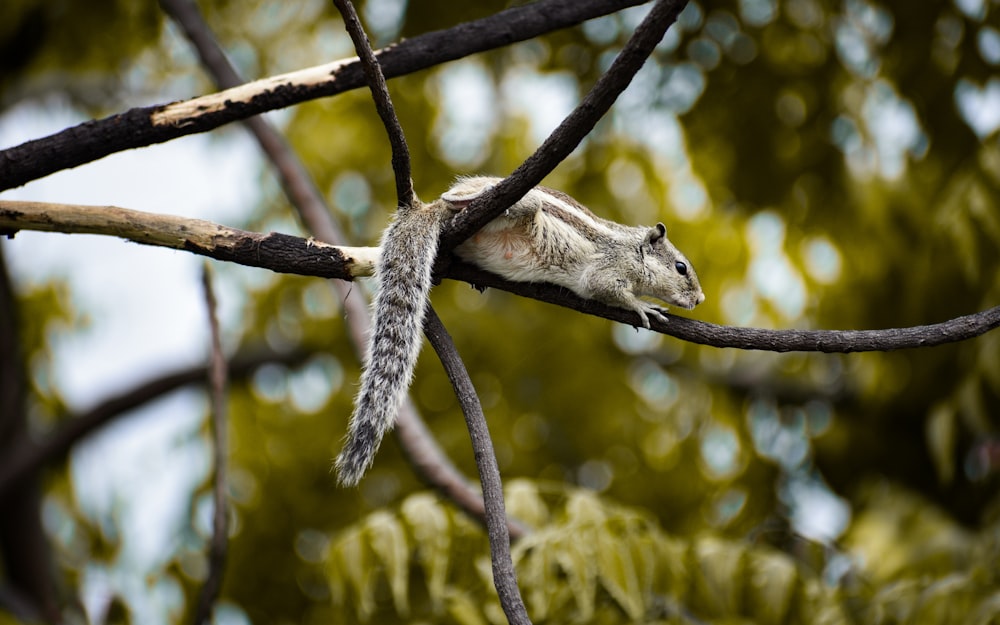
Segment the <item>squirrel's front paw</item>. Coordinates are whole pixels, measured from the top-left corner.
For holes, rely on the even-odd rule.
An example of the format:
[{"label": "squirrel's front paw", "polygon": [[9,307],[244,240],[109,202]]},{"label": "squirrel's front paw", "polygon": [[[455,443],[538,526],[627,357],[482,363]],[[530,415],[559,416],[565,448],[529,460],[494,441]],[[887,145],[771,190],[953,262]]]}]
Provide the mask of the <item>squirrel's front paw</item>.
[{"label": "squirrel's front paw", "polygon": [[640,302],[640,305],[635,309],[639,315],[644,328],[650,329],[650,316],[665,323],[669,321],[668,312],[667,308],[644,302]]}]

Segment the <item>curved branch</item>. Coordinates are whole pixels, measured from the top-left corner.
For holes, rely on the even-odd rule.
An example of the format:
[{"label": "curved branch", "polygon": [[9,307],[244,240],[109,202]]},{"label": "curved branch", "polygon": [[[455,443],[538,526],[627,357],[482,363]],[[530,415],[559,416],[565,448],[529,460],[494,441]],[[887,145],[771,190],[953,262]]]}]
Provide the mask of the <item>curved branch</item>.
[{"label": "curved branch", "polygon": [[[483,496],[468,500],[461,508],[468,514],[481,522],[488,528],[497,519],[490,519],[491,510],[486,500],[494,488],[493,479],[500,488],[501,498],[501,517],[506,526],[507,540],[517,540],[529,531],[522,523],[509,517],[503,512],[502,489],[493,448],[486,429],[485,439],[479,432],[479,428],[486,428],[480,401],[463,362],[451,337],[431,305],[428,304],[427,317],[424,324],[424,332],[442,364],[447,374],[466,420],[483,420],[482,424],[477,424],[475,433],[470,429],[477,466],[483,486]],[[454,495],[466,497],[465,493],[446,493],[450,500]],[[493,456],[489,460],[481,459],[482,454]],[[491,481],[490,488],[486,484],[487,479]]]},{"label": "curved branch", "polygon": [[[62,457],[81,439],[119,417],[163,396],[167,393],[190,384],[204,384],[208,374],[205,365],[180,369],[149,380],[118,395],[112,396],[85,412],[68,418],[56,431],[38,442],[34,437],[22,436],[16,443],[9,446],[10,452],[4,456],[0,468],[0,497],[31,474],[39,470],[42,465]],[[267,351],[235,357],[230,361],[230,374],[233,379],[244,379],[259,367],[268,363],[281,363],[291,366],[304,362],[312,352],[299,350],[286,353]]]},{"label": "curved branch", "polygon": [[391,100],[383,73],[373,52],[368,37],[364,31],[351,0],[333,0],[344,20],[346,29],[350,36],[361,61],[377,112],[386,130],[392,153],[391,161],[394,174],[397,193],[397,206],[409,206],[413,203],[414,195],[411,173],[411,161],[405,137]]},{"label": "curved branch", "polygon": [[505,509],[502,483],[488,427],[477,395],[466,368],[457,351],[452,339],[432,307],[428,304],[424,327],[425,333],[436,351],[454,388],[466,420],[482,485],[494,583],[501,605],[509,623],[531,625],[520,593],[510,551],[510,540]]},{"label": "curved branch", "polygon": [[[651,321],[651,330],[689,342],[713,347],[778,352],[806,352],[843,353],[881,351],[931,347],[975,338],[1000,326],[1000,306],[930,325],[874,330],[799,330],[725,326],[669,314],[670,322]],[[634,313],[582,298],[567,290],[549,284],[510,282],[465,263],[452,262],[445,277],[470,283],[478,287],[491,287],[525,297],[565,307],[580,312],[634,326],[636,322]]]},{"label": "curved branch", "polygon": [[[350,280],[371,273],[378,248],[351,248],[331,246],[300,238],[276,233],[266,235],[227,228],[211,222],[170,217],[117,208],[101,208],[31,202],[0,201],[0,235],[24,229],[64,232],[82,232],[122,236],[138,242],[182,249],[214,258],[284,273]],[[1000,306],[932,325],[877,330],[780,330],[724,326],[671,315],[668,323],[653,321],[652,330],[683,340],[714,347],[783,352],[793,351],[832,352],[886,351],[935,346],[974,338],[1000,326]],[[511,282],[455,259],[439,277],[459,280],[481,287],[490,287],[634,326],[636,322],[634,313],[581,298],[569,291],[550,284]],[[221,243],[216,247],[212,245],[215,235]],[[91,213],[99,213],[100,219],[90,219]]]},{"label": "curved branch", "polygon": [[[0,190],[16,187],[58,171],[91,162],[117,152],[164,142],[183,136],[208,131],[234,121],[321,97],[333,95],[366,86],[358,59],[346,59],[260,80],[214,94],[171,104],[137,108],[102,119],[89,121],[48,136],[0,151]],[[417,36],[382,49],[377,54],[383,71],[387,77],[401,76],[480,52],[509,45],[642,3],[646,0],[541,0],[450,28]]]}]

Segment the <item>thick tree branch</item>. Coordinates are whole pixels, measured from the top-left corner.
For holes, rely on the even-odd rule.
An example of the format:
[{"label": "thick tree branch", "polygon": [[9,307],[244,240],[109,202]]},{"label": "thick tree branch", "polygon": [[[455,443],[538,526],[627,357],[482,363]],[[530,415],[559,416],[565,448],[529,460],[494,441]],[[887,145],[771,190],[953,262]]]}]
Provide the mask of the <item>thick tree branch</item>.
[{"label": "thick tree branch", "polygon": [[[137,108],[104,119],[89,121],[48,136],[0,151],[0,190],[16,187],[61,170],[78,166],[124,150],[165,142],[183,136],[203,132],[268,111],[283,108],[309,100],[341,93],[366,85],[358,59],[345,59],[324,65],[263,79],[218,93],[172,104]],[[505,46],[642,3],[638,0],[541,0],[447,29],[424,34],[389,46],[377,53],[385,76],[396,77],[484,51]]]},{"label": "thick tree branch", "polygon": [[411,161],[405,137],[389,94],[385,78],[351,1],[347,0],[333,0],[344,20],[346,29],[351,38],[364,70],[377,112],[386,130],[392,153],[391,162],[394,174],[397,193],[397,206],[410,206],[414,199],[414,194],[411,176]]},{"label": "thick tree branch", "polygon": [[448,252],[516,202],[567,157],[589,133],[629,84],[686,4],[688,0],[658,0],[615,59],[608,71],[601,76],[581,102],[561,123],[532,155],[507,178],[477,199],[453,218],[442,236],[440,250]]},{"label": "thick tree branch", "polygon": [[355,277],[371,275],[377,258],[377,248],[360,248],[342,247],[278,233],[260,234],[227,227],[207,221],[155,214],[108,206],[86,206],[0,200],[0,235],[12,236],[18,229],[87,234],[102,234],[124,238],[139,243],[184,250],[212,258],[250,266],[269,268],[278,272],[350,280]]},{"label": "thick tree branch", "polygon": [[[109,228],[104,232],[88,217],[95,208],[28,202],[0,201],[0,234],[25,229],[65,232],[85,232],[127,237],[126,232],[139,234],[135,241],[187,250],[210,257],[284,273],[350,280],[371,271],[378,248],[342,248],[318,244],[310,240],[277,233],[265,235],[228,228],[210,222],[155,215],[148,224],[144,220],[150,214],[116,208],[104,211],[99,221]],[[652,321],[652,330],[690,342],[723,348],[771,351],[841,352],[882,351],[935,346],[974,338],[1000,326],[1000,306],[936,324],[879,330],[781,330],[723,326],[672,315],[668,323]],[[639,322],[634,312],[586,300],[562,288],[544,283],[520,283],[512,282],[455,260],[440,277],[459,280],[481,287],[490,287],[634,326]],[[212,235],[219,232],[219,248],[212,247]]]},{"label": "thick tree branch", "polygon": [[483,490],[487,529],[490,546],[494,584],[502,607],[509,623],[521,625],[530,623],[519,589],[510,551],[510,540],[505,509],[502,483],[489,431],[476,390],[450,336],[433,308],[429,305],[424,326],[426,335],[437,353],[457,396],[467,423]]}]

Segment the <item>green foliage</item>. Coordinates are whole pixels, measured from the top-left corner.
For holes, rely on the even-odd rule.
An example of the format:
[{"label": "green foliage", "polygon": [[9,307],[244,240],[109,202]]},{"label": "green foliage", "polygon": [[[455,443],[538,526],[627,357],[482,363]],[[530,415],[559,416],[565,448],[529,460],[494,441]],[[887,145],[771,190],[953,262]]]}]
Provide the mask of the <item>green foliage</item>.
[{"label": "green foliage", "polygon": [[[694,346],[498,293],[445,283],[432,296],[480,391],[504,476],[528,477],[507,483],[508,505],[534,531],[513,548],[522,591],[535,622],[997,623],[998,504],[997,431],[1000,409],[1000,334],[958,345],[899,353],[851,355],[741,353]],[[692,4],[611,115],[545,183],[571,193],[604,217],[631,223],[663,222],[698,270],[709,299],[689,316],[719,323],[773,327],[876,328],[933,323],[1000,303],[1000,146],[997,133],[964,112],[963,98],[985,98],[998,67],[983,44],[996,30],[996,4],[726,0]],[[254,622],[500,622],[484,538],[477,525],[423,491],[393,440],[388,440],[359,490],[336,490],[328,469],[346,426],[358,370],[338,299],[323,281],[267,275],[250,292],[239,332],[244,346],[303,347],[317,352],[302,368],[265,367],[231,395],[233,533],[224,599]],[[576,102],[629,36],[640,12],[634,11],[391,81],[390,88],[411,148],[416,189],[425,200],[441,192],[458,173],[509,173],[535,148],[550,122]],[[0,107],[55,95],[92,109],[115,110],[143,89],[162,88],[165,100],[211,90],[184,44],[162,25],[154,3],[113,3],[0,2]],[[388,146],[368,94],[361,90],[297,107],[279,119],[355,245],[373,244],[395,205]],[[252,78],[353,54],[330,5],[212,2],[202,7],[242,72]],[[75,588],[87,566],[114,566],[117,519],[89,519],[62,471],[48,485],[62,575]],[[61,287],[21,290],[35,414],[54,420],[64,413],[48,354],[54,331],[78,327]],[[432,353],[425,353],[411,394],[441,444],[467,475],[475,474],[458,408]],[[375,18],[388,3],[359,3],[378,44],[492,13],[505,3],[407,2],[396,20]],[[192,528],[165,566],[149,572],[150,588],[179,583],[189,604],[204,573],[192,502]],[[270,174],[261,174],[259,206],[246,209],[251,228],[300,232]],[[845,511],[824,541],[805,540],[802,519],[833,501]],[[827,497],[822,506],[801,497],[803,484]]]},{"label": "green foliage", "polygon": [[0,7],[0,109],[8,107],[22,98],[43,96],[57,89],[81,105],[101,107],[122,87],[121,75],[135,65],[138,55],[158,37],[162,19],[156,3],[121,0],[100,0],[92,2],[51,2],[47,0],[6,0]]},{"label": "green foliage", "polygon": [[19,293],[18,325],[21,348],[29,368],[28,377],[36,422],[33,427],[47,428],[65,414],[65,407],[62,396],[55,379],[52,344],[60,338],[87,326],[87,319],[76,312],[70,298],[69,285],[62,281],[56,280],[46,284],[32,285]]},{"label": "green foliage", "polygon": [[[776,623],[986,623],[1000,617],[995,564],[997,554],[996,536],[970,534],[910,495],[882,487],[873,489],[861,504],[861,515],[845,542],[855,559],[847,583],[838,588],[791,557],[772,548],[705,534],[685,539],[666,534],[649,514],[597,497],[590,491],[515,479],[507,485],[508,511],[531,527],[530,533],[513,544],[512,555],[529,615],[535,623],[733,622]],[[333,599],[360,622],[405,622],[411,620],[466,624],[505,622],[492,585],[488,548],[482,530],[434,496],[420,492],[405,499],[393,512],[378,511],[334,535],[325,561]]]},{"label": "green foliage", "polygon": [[[528,611],[534,623],[572,623],[679,622],[692,617],[721,623],[742,617],[761,624],[801,622],[805,615],[825,613],[829,622],[848,622],[837,593],[803,571],[793,560],[769,547],[753,547],[707,535],[684,540],[666,535],[649,514],[604,500],[585,490],[515,479],[506,487],[509,512],[532,527],[530,533],[513,545],[512,555]],[[331,543],[326,565],[336,603],[351,606],[359,622],[391,622],[394,617],[452,623],[504,623],[492,583],[488,549],[481,529],[430,494],[416,494],[405,499],[395,514],[380,510],[336,535]]]}]

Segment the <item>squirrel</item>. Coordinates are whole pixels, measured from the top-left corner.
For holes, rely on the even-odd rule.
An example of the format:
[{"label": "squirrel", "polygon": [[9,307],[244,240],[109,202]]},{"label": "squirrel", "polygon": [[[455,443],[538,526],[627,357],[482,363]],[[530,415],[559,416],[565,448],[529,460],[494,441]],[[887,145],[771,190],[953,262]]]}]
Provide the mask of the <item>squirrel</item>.
[{"label": "squirrel", "polygon": [[[691,310],[705,299],[692,264],[668,240],[665,226],[629,227],[599,217],[565,193],[539,185],[454,250],[460,259],[513,282],[552,282],[582,297],[636,312],[640,324],[649,330],[651,317],[666,322],[665,309],[641,299],[649,295],[676,306]],[[440,233],[446,221],[502,179],[490,177],[461,178],[433,203],[399,207],[396,218],[383,233],[375,275],[378,286],[367,360],[343,450],[334,462],[341,485],[355,486],[372,463],[384,434],[393,427],[396,415],[411,382],[422,340],[421,333]]]}]

